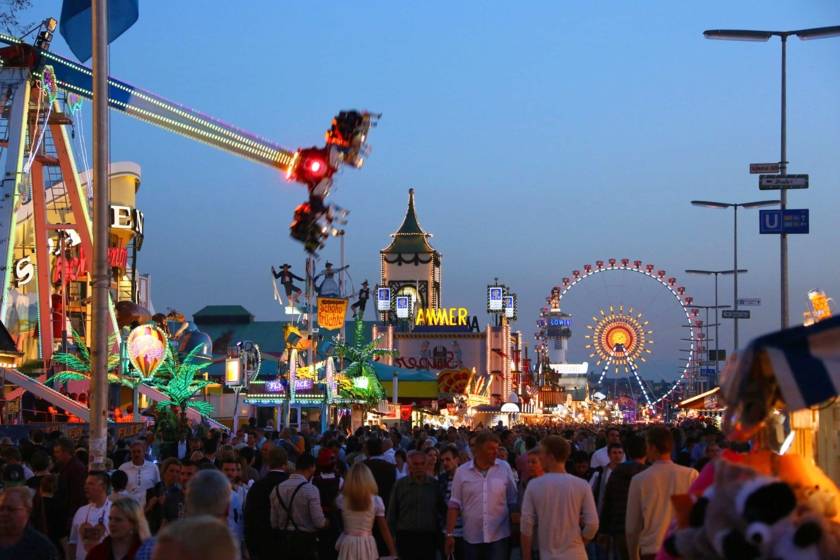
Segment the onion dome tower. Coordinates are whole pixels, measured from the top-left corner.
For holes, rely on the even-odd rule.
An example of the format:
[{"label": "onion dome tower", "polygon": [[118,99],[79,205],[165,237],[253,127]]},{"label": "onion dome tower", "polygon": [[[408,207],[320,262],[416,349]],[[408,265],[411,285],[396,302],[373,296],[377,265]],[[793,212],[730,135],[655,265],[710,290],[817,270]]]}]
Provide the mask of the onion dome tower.
[{"label": "onion dome tower", "polygon": [[393,295],[408,295],[413,298],[414,308],[439,308],[441,304],[441,254],[430,245],[429,239],[433,236],[422,229],[416,216],[413,187],[409,191],[408,207],[402,224],[398,230],[390,236],[394,238],[389,245],[380,251],[381,276],[380,285],[391,287]]}]

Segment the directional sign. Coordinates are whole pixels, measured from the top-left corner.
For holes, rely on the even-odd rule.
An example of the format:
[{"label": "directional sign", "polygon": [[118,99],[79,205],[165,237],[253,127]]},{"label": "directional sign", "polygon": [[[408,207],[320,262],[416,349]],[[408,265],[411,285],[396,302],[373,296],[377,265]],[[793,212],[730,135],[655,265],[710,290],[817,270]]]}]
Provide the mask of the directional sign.
[{"label": "directional sign", "polygon": [[750,310],[722,310],[722,318],[729,319],[750,319]]},{"label": "directional sign", "polygon": [[760,298],[739,298],[737,301],[739,306],[760,306],[761,302]]},{"label": "directional sign", "polygon": [[809,186],[809,176],[806,174],[797,174],[793,175],[759,175],[759,190],[765,190],[801,189],[807,189]]},{"label": "directional sign", "polygon": [[787,209],[785,210],[759,210],[759,218],[760,234],[809,234],[809,209]]},{"label": "directional sign", "polygon": [[760,174],[779,173],[780,169],[780,165],[777,161],[777,163],[749,163],[749,170],[750,174]]}]

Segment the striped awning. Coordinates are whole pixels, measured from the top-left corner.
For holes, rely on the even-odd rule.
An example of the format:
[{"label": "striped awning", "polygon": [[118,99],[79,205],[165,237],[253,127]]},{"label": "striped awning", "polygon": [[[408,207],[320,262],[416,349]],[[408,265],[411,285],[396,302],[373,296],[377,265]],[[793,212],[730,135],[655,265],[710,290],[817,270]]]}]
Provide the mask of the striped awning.
[{"label": "striped awning", "polygon": [[749,391],[749,385],[756,382],[756,375],[775,382],[778,392],[790,410],[797,410],[820,404],[840,394],[840,315],[809,326],[800,326],[772,333],[755,339],[728,364],[722,376],[721,389],[728,403],[738,403]]}]

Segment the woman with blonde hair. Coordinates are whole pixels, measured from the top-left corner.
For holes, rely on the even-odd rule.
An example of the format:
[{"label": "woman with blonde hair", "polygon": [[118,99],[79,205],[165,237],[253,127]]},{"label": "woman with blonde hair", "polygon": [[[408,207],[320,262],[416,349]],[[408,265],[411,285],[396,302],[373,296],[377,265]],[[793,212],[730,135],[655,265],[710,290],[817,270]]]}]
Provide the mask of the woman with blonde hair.
[{"label": "woman with blonde hair", "polygon": [[376,560],[379,556],[375,539],[371,533],[375,521],[391,556],[396,557],[396,549],[385,518],[385,509],[383,501],[377,494],[378,488],[370,469],[364,463],[356,463],[346,475],[342,493],[336,500],[337,506],[341,511],[344,529],[336,544],[338,552],[338,560]]},{"label": "woman with blonde hair", "polygon": [[150,533],[147,521],[139,504],[132,497],[119,497],[112,501],[109,516],[109,535],[104,540],[89,551],[86,560],[134,560],[137,551],[143,541],[149,538]]}]

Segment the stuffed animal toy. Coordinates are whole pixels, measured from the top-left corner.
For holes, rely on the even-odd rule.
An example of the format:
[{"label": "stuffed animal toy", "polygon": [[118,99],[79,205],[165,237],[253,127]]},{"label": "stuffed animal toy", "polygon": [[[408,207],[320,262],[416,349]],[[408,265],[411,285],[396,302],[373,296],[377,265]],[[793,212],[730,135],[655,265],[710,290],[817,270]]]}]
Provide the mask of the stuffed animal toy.
[{"label": "stuffed animal toy", "polygon": [[825,515],[827,509],[820,500],[815,508],[810,505],[811,500],[803,501],[790,485],[776,478],[762,475],[751,469],[723,460],[715,462],[714,483],[695,502],[687,516],[687,526],[677,529],[664,543],[665,551],[675,557],[687,559],[732,560],[784,560],[801,559],[805,560],[840,559],[840,526]]}]

